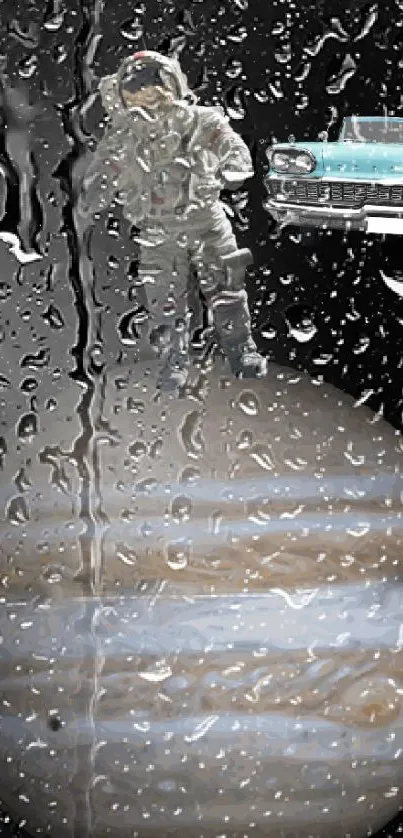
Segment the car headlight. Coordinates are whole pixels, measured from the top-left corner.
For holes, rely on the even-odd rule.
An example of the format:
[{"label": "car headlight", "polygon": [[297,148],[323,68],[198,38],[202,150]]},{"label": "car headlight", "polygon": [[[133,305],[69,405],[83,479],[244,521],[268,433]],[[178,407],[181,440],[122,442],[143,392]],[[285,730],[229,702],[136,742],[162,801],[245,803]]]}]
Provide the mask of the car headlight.
[{"label": "car headlight", "polygon": [[316,167],[316,159],[309,151],[283,150],[273,152],[270,159],[270,167],[279,173],[296,174],[304,174],[312,172]]},{"label": "car headlight", "polygon": [[272,157],[270,162],[272,167],[278,171],[288,171],[290,163],[292,159],[285,153],[281,152],[275,152]]}]

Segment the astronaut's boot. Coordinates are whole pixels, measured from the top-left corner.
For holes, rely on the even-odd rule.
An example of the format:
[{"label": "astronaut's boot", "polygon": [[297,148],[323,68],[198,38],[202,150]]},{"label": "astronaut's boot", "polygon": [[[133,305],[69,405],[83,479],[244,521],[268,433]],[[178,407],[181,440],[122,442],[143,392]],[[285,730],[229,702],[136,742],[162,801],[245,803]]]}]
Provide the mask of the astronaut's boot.
[{"label": "astronaut's boot", "polygon": [[224,350],[227,357],[233,374],[242,378],[255,379],[264,377],[267,373],[267,360],[258,351],[255,343],[251,337],[240,347],[232,347],[227,345]]},{"label": "astronaut's boot", "polygon": [[251,322],[246,291],[241,291],[236,294],[222,295],[213,302],[213,315],[220,345],[228,360],[233,374],[245,378],[263,378],[267,373],[267,361],[258,351],[251,332]]}]

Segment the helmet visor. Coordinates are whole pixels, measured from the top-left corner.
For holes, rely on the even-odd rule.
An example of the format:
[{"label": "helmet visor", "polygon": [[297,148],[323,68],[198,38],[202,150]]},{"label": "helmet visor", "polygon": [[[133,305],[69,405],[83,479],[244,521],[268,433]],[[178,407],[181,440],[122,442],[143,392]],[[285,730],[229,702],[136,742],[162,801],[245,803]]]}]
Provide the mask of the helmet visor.
[{"label": "helmet visor", "polygon": [[140,90],[147,87],[154,86],[163,85],[163,81],[160,74],[158,66],[152,65],[145,65],[143,64],[138,66],[130,65],[126,70],[121,79],[121,87],[122,91],[132,94],[136,93]]}]

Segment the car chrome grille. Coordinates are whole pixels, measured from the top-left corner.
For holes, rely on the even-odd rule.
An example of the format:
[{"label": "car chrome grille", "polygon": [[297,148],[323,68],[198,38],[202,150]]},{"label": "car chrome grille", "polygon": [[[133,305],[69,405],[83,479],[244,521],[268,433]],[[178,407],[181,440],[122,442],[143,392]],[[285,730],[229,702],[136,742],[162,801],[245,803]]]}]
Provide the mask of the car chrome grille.
[{"label": "car chrome grille", "polygon": [[329,181],[272,179],[267,178],[266,184],[270,197],[278,200],[280,195],[279,203],[289,201],[297,203],[330,205],[342,207],[359,208],[366,203],[388,206],[403,205],[403,184],[384,185],[376,183],[349,181],[335,182]]}]

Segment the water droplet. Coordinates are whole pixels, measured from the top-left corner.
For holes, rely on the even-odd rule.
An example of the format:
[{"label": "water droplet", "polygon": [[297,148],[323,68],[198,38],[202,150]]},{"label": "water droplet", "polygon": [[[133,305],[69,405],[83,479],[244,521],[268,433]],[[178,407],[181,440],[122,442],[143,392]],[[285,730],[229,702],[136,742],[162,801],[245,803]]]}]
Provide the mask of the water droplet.
[{"label": "water droplet", "polygon": [[166,564],[173,570],[182,570],[188,566],[190,555],[190,547],[187,541],[180,541],[169,543],[166,548]]},{"label": "water droplet", "polygon": [[244,390],[239,396],[237,401],[237,405],[244,414],[250,416],[256,416],[259,411],[259,401],[256,395],[253,391],[248,391]]},{"label": "water droplet", "polygon": [[236,443],[238,450],[244,450],[250,448],[253,440],[253,436],[251,432],[244,429],[239,435]]},{"label": "water droplet", "polygon": [[143,401],[136,400],[132,397],[128,397],[126,405],[127,411],[134,414],[140,414],[144,413],[145,409],[145,405]]},{"label": "water droplet", "polygon": [[60,65],[65,61],[68,55],[68,51],[65,44],[59,43],[54,46],[52,53],[53,58],[56,63]]},{"label": "water droplet", "polygon": [[38,432],[38,422],[36,414],[30,413],[22,416],[17,426],[17,436],[24,441],[31,442],[33,438]]},{"label": "water droplet", "polygon": [[46,401],[45,405],[45,409],[49,411],[54,411],[57,407],[58,404],[56,399],[52,397]]},{"label": "water droplet", "polygon": [[192,506],[190,498],[186,496],[177,496],[172,500],[171,507],[171,514],[174,520],[178,522],[181,522],[189,520],[191,513]]},{"label": "water droplet", "polygon": [[140,494],[149,494],[159,486],[158,481],[154,478],[149,477],[143,480],[136,484],[136,491]]},{"label": "water droplet", "polygon": [[27,367],[36,370],[44,367],[48,365],[50,360],[50,353],[48,349],[41,349],[36,355],[28,354],[21,359],[20,365],[22,368]]},{"label": "water droplet", "polygon": [[202,414],[198,411],[192,411],[187,414],[179,430],[180,439],[187,454],[196,459],[203,455],[205,449],[205,444],[202,432]]},{"label": "water droplet", "polygon": [[42,575],[43,579],[51,585],[56,584],[56,585],[61,583],[63,579],[63,568],[57,565],[52,564],[47,566],[43,571]]},{"label": "water droplet", "polygon": [[367,350],[370,345],[370,337],[366,335],[361,335],[356,343],[353,347],[353,353],[356,355],[363,354]]},{"label": "water droplet", "polygon": [[144,309],[140,308],[137,308],[124,314],[120,319],[117,327],[121,342],[125,345],[130,346],[136,345],[139,337],[138,331],[136,327],[142,324],[145,318],[144,313]]},{"label": "water droplet", "polygon": [[192,466],[187,466],[181,473],[179,477],[179,482],[184,484],[190,485],[194,485],[201,477],[199,469]]},{"label": "water droplet", "polygon": [[266,324],[268,325],[262,327],[261,332],[262,337],[268,340],[276,339],[277,335],[277,331],[274,327],[269,324]]},{"label": "water droplet", "polygon": [[269,93],[267,89],[263,88],[259,88],[259,89],[254,90],[253,94],[256,101],[260,104],[267,104],[269,100]]},{"label": "water droplet", "polygon": [[140,17],[136,15],[124,21],[120,28],[120,32],[123,38],[131,42],[139,40],[143,34],[143,25]]},{"label": "water droplet", "polygon": [[243,70],[243,66],[241,61],[232,57],[227,63],[225,70],[225,73],[229,78],[234,79],[238,77],[242,74]]},{"label": "water droplet", "polygon": [[43,320],[49,325],[51,329],[58,330],[63,329],[64,325],[64,320],[62,315],[58,308],[57,308],[51,303],[46,310],[42,315]]},{"label": "water droplet", "polygon": [[270,471],[274,469],[275,464],[271,454],[267,447],[262,444],[255,444],[250,452],[250,456],[259,466],[267,471]]},{"label": "water droplet", "polygon": [[4,462],[4,456],[7,452],[7,446],[5,438],[3,436],[1,437],[0,438],[0,468],[3,468]]},{"label": "water droplet", "polygon": [[27,377],[29,378],[24,379],[20,386],[21,391],[27,394],[33,392],[38,386],[38,382],[35,378],[31,377]]},{"label": "water droplet", "polygon": [[139,677],[145,680],[150,682],[157,683],[164,681],[172,675],[172,670],[170,666],[164,661],[157,661],[155,664],[154,669],[150,668],[143,671],[139,671]]},{"label": "water droplet", "polygon": [[107,263],[108,269],[113,270],[115,270],[119,268],[120,264],[120,262],[118,258],[114,255],[109,255]]},{"label": "water droplet", "polygon": [[157,439],[151,443],[149,450],[149,455],[151,459],[156,460],[160,455],[162,451],[163,446],[163,442],[162,438]]},{"label": "water droplet", "polygon": [[7,377],[2,374],[0,374],[0,390],[4,390],[9,389],[10,385],[11,387],[11,383],[10,381]]},{"label": "water droplet", "polygon": [[283,22],[281,21],[275,21],[273,25],[271,32],[272,35],[278,35],[282,34],[285,30],[285,26]]},{"label": "water droplet", "polygon": [[287,64],[291,59],[291,44],[286,43],[282,46],[281,50],[275,51],[274,55],[276,62],[282,65]]},{"label": "water droplet", "polygon": [[26,499],[20,495],[13,498],[8,502],[6,510],[6,517],[12,524],[17,526],[26,522],[29,520],[29,513]]},{"label": "water droplet", "polygon": [[292,337],[300,343],[305,343],[310,341],[314,337],[318,330],[314,322],[313,315],[311,311],[304,306],[300,305],[295,305],[288,308],[285,314],[285,318],[289,331],[289,336]]},{"label": "water droplet", "polygon": [[228,40],[229,40],[235,43],[241,43],[248,37],[249,33],[247,27],[243,25],[235,25],[229,29],[227,36]]},{"label": "water droplet", "polygon": [[235,120],[242,120],[245,118],[246,112],[245,102],[243,89],[239,86],[238,86],[228,91],[225,97],[226,110],[229,117]]},{"label": "water droplet", "polygon": [[141,440],[139,440],[130,445],[128,451],[130,456],[134,459],[138,460],[144,456],[147,452],[147,446],[145,442]]},{"label": "water droplet", "polygon": [[14,479],[14,481],[18,491],[22,494],[25,490],[29,489],[32,485],[32,483],[26,474],[24,468],[21,468],[18,473]]},{"label": "water droplet", "polygon": [[12,286],[8,283],[4,281],[3,281],[1,282],[0,283],[0,301],[3,301],[10,297],[12,293]]},{"label": "water droplet", "polygon": [[343,91],[349,79],[355,74],[357,67],[356,63],[349,53],[344,59],[340,68],[335,77],[331,78],[326,85],[326,91],[331,95],[336,95]]},{"label": "water droplet", "polygon": [[88,349],[89,367],[91,372],[97,374],[101,374],[105,366],[105,360],[103,348],[102,344],[96,344]]},{"label": "water droplet", "polygon": [[26,78],[24,79],[32,78],[36,71],[38,64],[38,56],[34,54],[31,54],[20,61],[18,68],[18,72],[21,78]]},{"label": "water droplet", "polygon": [[125,564],[130,566],[134,566],[137,561],[137,555],[133,549],[122,543],[118,543],[116,546],[116,556]]},{"label": "water droplet", "polygon": [[57,31],[62,27],[64,19],[65,14],[65,10],[60,10],[57,14],[53,14],[46,19],[42,24],[45,29],[52,32]]}]

